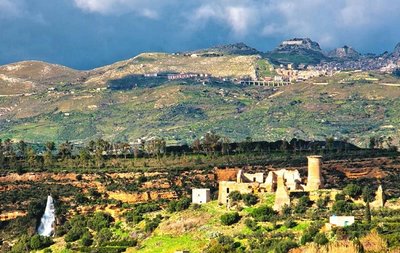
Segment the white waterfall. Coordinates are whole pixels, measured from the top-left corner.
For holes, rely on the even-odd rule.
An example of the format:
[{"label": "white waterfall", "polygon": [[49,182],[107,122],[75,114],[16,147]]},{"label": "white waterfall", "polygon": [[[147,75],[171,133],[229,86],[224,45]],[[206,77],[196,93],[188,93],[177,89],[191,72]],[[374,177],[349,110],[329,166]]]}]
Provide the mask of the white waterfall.
[{"label": "white waterfall", "polygon": [[47,201],[45,211],[41,219],[41,220],[40,224],[38,228],[38,234],[44,236],[52,236],[54,233],[55,214],[55,210],[53,198],[49,195],[47,199]]}]

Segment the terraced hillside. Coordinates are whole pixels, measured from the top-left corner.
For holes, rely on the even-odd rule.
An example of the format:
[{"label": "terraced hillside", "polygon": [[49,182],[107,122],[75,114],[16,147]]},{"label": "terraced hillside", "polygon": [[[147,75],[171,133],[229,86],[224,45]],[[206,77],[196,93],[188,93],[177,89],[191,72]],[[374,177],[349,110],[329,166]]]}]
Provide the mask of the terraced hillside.
[{"label": "terraced hillside", "polygon": [[371,137],[392,137],[392,144],[397,145],[399,138],[400,110],[400,87],[395,86],[400,81],[392,76],[371,72],[342,72],[330,77],[322,77],[284,87],[276,88],[253,86],[241,86],[221,78],[174,80],[156,77],[145,78],[138,74],[167,72],[206,73],[216,77],[226,77],[237,78],[255,75],[260,66],[259,56],[244,56],[230,55],[215,57],[196,57],[162,54],[141,54],[132,59],[90,71],[76,71],[61,66],[35,62],[24,62],[0,67],[1,78],[0,87],[0,138],[24,139],[31,142],[58,141],[70,140],[80,142],[100,137],[115,141],[120,140],[134,141],[138,138],[155,136],[167,138],[168,143],[187,143],[211,130],[234,141],[240,141],[249,136],[256,140],[275,140],[284,138],[321,139],[331,136],[341,139],[347,139],[357,145],[365,146]]}]

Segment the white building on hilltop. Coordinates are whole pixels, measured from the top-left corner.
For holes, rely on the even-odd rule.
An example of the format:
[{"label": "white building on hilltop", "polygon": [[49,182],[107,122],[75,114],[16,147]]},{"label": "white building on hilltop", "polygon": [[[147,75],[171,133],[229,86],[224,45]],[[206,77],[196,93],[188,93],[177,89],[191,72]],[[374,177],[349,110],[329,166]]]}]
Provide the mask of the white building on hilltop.
[{"label": "white building on hilltop", "polygon": [[192,203],[199,204],[203,204],[209,202],[210,202],[211,198],[210,197],[210,189],[202,188],[204,189],[192,189]]}]

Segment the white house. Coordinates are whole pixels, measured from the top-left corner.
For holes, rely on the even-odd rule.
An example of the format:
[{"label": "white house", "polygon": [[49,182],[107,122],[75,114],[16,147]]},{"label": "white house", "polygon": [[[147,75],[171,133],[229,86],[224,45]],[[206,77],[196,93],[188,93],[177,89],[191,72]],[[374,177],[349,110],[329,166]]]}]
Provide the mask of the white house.
[{"label": "white house", "polygon": [[329,220],[330,225],[341,227],[349,226],[353,224],[354,224],[355,220],[354,216],[336,216],[334,215],[330,217]]},{"label": "white house", "polygon": [[202,189],[192,189],[192,203],[201,204],[209,202],[211,198],[210,197],[210,189],[206,189],[204,188]]}]

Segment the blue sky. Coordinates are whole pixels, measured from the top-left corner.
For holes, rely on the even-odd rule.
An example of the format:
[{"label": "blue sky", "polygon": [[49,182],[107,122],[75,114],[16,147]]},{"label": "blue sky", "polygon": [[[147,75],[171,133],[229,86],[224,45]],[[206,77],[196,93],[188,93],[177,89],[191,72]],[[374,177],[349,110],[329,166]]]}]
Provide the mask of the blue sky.
[{"label": "blue sky", "polygon": [[345,45],[349,45],[364,53],[370,52],[381,53],[386,50],[391,52],[400,39],[400,30],[398,26],[400,19],[400,1],[386,0],[219,0],[0,0],[0,65],[22,60],[40,60],[61,64],[78,69],[89,69],[132,57],[144,51],[162,51],[171,52],[202,48],[220,44],[243,42],[262,51],[272,50],[282,40],[294,37],[308,37],[320,43],[321,47],[326,50]]}]

